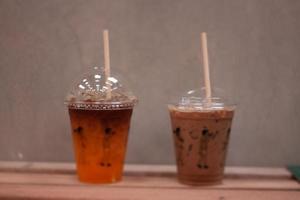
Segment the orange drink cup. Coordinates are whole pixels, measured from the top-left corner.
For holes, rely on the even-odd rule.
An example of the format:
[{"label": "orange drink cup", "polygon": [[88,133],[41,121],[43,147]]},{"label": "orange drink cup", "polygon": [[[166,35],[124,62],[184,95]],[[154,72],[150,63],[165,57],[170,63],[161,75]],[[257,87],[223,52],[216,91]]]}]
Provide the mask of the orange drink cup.
[{"label": "orange drink cup", "polygon": [[[126,152],[126,149],[131,117],[137,99],[124,89],[117,79],[110,77],[112,81],[107,83],[107,81],[101,80],[101,69],[94,68],[94,73],[84,78],[77,85],[74,90],[70,93],[66,102],[69,112],[77,172],[79,180],[83,182],[92,183],[112,183],[122,180],[123,169]],[[107,84],[110,84],[110,97],[107,99]]]}]

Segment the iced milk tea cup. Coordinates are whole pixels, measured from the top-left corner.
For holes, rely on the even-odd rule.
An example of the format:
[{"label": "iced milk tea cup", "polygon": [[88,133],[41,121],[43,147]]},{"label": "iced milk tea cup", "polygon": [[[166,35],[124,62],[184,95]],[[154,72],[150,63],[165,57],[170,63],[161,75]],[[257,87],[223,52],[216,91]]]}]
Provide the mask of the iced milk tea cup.
[{"label": "iced milk tea cup", "polygon": [[234,112],[236,106],[225,98],[222,91],[216,88],[213,92],[214,96],[209,99],[205,97],[205,87],[200,90],[191,90],[175,101],[169,104],[168,106],[171,122],[174,141],[176,161],[177,165],[177,175],[179,182],[190,185],[210,185],[219,184],[222,182],[226,157]]}]

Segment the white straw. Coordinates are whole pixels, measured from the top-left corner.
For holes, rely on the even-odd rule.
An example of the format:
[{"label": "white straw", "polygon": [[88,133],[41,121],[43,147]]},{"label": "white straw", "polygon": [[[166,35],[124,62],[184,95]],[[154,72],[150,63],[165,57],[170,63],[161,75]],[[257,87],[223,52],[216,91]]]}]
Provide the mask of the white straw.
[{"label": "white straw", "polygon": [[104,52],[104,62],[105,78],[106,86],[108,87],[107,90],[106,94],[106,98],[109,99],[111,98],[111,86],[108,81],[108,79],[110,76],[110,63],[109,46],[109,34],[108,30],[104,30],[103,33]]},{"label": "white straw", "polygon": [[207,37],[206,32],[202,32],[201,35],[202,53],[203,61],[204,73],[204,77],[206,93],[206,98],[207,98],[209,103],[211,103],[211,84],[210,80],[209,65],[208,53],[207,44]]}]

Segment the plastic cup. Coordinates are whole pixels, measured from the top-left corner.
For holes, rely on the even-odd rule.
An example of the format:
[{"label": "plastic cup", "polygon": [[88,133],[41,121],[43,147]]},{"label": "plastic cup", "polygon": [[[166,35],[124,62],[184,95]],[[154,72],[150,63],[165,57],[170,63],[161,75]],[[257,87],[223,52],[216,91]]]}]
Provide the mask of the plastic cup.
[{"label": "plastic cup", "polygon": [[[138,100],[131,93],[124,89],[123,85],[115,77],[110,77],[106,80],[103,75],[104,73],[103,69],[95,67],[91,72],[84,76],[68,96],[66,102],[68,109],[70,118],[75,156],[78,177],[80,181],[90,183],[112,183],[122,180],[123,169],[131,117],[134,106]],[[110,98],[108,98],[108,92],[110,92]]]},{"label": "plastic cup", "polygon": [[205,95],[204,88],[199,92],[194,90],[190,91],[180,99],[180,101],[176,103],[172,103],[168,105],[171,120],[175,149],[177,168],[177,176],[180,183],[191,185],[212,185],[221,183],[224,175],[224,169],[231,128],[232,120],[234,115],[235,105],[229,103],[225,98],[215,97],[208,99],[204,97]]}]

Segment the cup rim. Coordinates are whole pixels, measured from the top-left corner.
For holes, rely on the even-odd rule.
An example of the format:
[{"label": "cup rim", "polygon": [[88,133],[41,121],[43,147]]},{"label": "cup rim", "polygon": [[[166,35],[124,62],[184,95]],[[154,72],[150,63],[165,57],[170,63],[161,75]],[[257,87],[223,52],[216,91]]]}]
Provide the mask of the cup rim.
[{"label": "cup rim", "polygon": [[228,104],[224,106],[216,107],[207,107],[191,105],[183,105],[179,103],[168,103],[167,105],[168,109],[172,109],[172,107],[176,109],[176,110],[183,111],[195,111],[199,112],[204,111],[213,111],[224,110],[235,111],[237,106],[237,104]]},{"label": "cup rim", "polygon": [[132,109],[138,102],[139,101],[135,99],[135,100],[124,101],[120,102],[107,102],[83,101],[65,101],[64,104],[70,109],[90,110],[117,110]]}]

